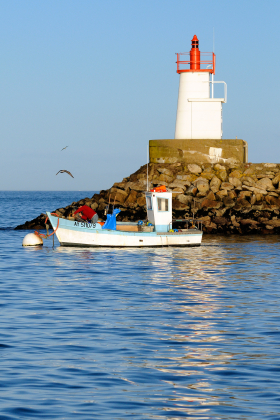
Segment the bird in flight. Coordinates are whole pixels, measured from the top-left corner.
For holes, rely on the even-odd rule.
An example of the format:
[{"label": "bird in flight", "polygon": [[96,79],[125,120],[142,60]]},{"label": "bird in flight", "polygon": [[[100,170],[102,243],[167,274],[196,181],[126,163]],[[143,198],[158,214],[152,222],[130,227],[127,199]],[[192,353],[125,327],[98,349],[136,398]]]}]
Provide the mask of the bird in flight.
[{"label": "bird in flight", "polygon": [[65,150],[68,146],[67,146],[62,149],[61,150],[61,151]]},{"label": "bird in flight", "polygon": [[73,178],[75,178],[73,176],[69,171],[65,170],[62,170],[58,171],[58,173],[56,175],[59,173],[64,173],[64,172],[68,174]]}]

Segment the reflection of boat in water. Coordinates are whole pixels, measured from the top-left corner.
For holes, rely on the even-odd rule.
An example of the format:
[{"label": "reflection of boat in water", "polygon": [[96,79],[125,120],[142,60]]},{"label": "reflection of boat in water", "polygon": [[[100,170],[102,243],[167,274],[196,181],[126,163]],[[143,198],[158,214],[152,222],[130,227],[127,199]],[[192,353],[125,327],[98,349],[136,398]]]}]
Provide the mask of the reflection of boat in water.
[{"label": "reflection of boat in water", "polygon": [[180,230],[176,229],[172,229],[172,193],[165,191],[154,191],[146,192],[147,215],[151,226],[141,226],[136,223],[126,222],[116,222],[116,211],[111,215],[107,215],[107,220],[105,224],[80,222],[58,217],[55,215],[47,212],[48,217],[58,239],[61,245],[67,246],[106,247],[140,247],[173,246],[200,246],[202,238],[202,230],[192,224],[190,228]]}]

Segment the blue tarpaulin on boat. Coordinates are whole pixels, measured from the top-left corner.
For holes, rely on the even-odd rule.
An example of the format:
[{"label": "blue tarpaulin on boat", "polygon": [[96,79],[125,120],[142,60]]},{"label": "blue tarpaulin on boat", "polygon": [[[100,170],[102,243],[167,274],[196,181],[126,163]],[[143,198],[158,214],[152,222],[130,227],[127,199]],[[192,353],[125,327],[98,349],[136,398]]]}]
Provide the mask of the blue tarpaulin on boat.
[{"label": "blue tarpaulin on boat", "polygon": [[105,229],[116,230],[116,218],[117,214],[119,214],[121,210],[119,209],[115,209],[112,214],[107,214],[107,219],[105,223],[102,227],[102,229]]}]

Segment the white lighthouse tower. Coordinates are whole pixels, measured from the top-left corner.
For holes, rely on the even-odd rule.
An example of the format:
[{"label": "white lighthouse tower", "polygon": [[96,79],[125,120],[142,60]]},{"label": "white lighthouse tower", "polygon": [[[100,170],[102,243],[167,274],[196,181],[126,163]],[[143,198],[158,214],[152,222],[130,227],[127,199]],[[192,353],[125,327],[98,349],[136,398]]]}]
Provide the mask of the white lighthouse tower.
[{"label": "white lighthouse tower", "polygon": [[[177,71],[180,75],[179,91],[177,113],[175,135],[175,139],[222,139],[222,103],[226,103],[226,82],[214,82],[215,66],[215,53],[200,53],[198,37],[195,34],[192,40],[192,47],[189,53],[177,53]],[[214,98],[214,83],[220,83],[224,84],[224,98]],[[210,73],[212,76],[210,81]]]}]

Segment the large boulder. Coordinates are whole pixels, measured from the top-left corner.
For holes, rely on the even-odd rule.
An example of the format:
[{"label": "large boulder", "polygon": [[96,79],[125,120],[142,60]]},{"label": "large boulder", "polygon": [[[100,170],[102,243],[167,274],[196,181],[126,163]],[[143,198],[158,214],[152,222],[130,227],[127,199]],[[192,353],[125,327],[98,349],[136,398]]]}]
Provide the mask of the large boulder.
[{"label": "large boulder", "polygon": [[252,178],[248,176],[244,176],[246,177],[242,177],[241,182],[242,180],[242,185],[250,186],[252,187],[256,185],[256,184],[253,178]]},{"label": "large boulder", "polygon": [[221,181],[218,177],[214,176],[210,182],[210,188],[213,192],[214,193],[218,192],[220,188],[221,182]]},{"label": "large boulder", "polygon": [[222,198],[223,200],[223,197],[227,196],[227,190],[221,190],[216,193],[216,197],[221,200]]},{"label": "large boulder", "polygon": [[180,174],[179,176],[178,174],[176,178],[180,181],[185,182],[185,181],[190,182],[193,180],[193,176],[188,174],[189,175],[182,175]]},{"label": "large boulder", "polygon": [[173,173],[172,170],[169,169],[164,167],[158,167],[157,170],[159,172],[162,174],[169,175],[167,176],[173,177]]},{"label": "large boulder", "polygon": [[222,225],[222,226],[227,224],[228,221],[227,220],[225,217],[214,217],[213,220],[214,223],[218,225]]},{"label": "large boulder", "polygon": [[193,197],[192,197],[188,195],[181,194],[177,195],[176,199],[182,203],[187,204],[191,203],[193,201]]},{"label": "large boulder", "polygon": [[217,172],[217,176],[221,181],[225,182],[227,179],[227,172],[224,170]]},{"label": "large boulder", "polygon": [[111,195],[114,196],[116,194],[120,194],[124,196],[125,197],[129,196],[127,195],[129,194],[125,191],[121,189],[112,187],[110,190]]},{"label": "large boulder", "polygon": [[195,196],[198,190],[197,187],[196,187],[193,185],[192,185],[189,187],[188,188],[186,192],[186,194]]},{"label": "large boulder", "polygon": [[226,170],[226,167],[222,165],[217,163],[217,164],[214,165],[214,170],[218,171],[222,171]]},{"label": "large boulder", "polygon": [[[147,187],[147,183],[141,180],[142,181],[136,182],[128,182],[127,184],[127,188],[130,188],[131,190],[140,191],[146,191]],[[161,183],[160,179],[159,182],[160,183]]]},{"label": "large boulder", "polygon": [[197,196],[200,197],[206,196],[209,190],[209,184],[207,179],[200,177],[193,182],[193,183],[196,187],[198,189]]},{"label": "large boulder", "polygon": [[277,166],[277,164],[273,163],[266,163],[265,162],[264,167],[269,168],[276,168]]},{"label": "large boulder", "polygon": [[173,210],[188,210],[189,208],[190,207],[186,204],[181,202],[176,199],[172,201],[172,206]]},{"label": "large boulder", "polygon": [[280,227],[280,220],[274,219],[275,220],[270,220],[266,222],[267,225],[275,227]]},{"label": "large boulder", "polygon": [[240,227],[240,222],[239,224],[236,220],[236,216],[234,215],[232,215],[231,218],[231,222],[234,227]]},{"label": "large boulder", "polygon": [[238,178],[238,179],[242,177],[242,173],[238,170],[235,170],[231,172],[229,176],[233,178]]},{"label": "large boulder", "polygon": [[201,167],[195,164],[189,164],[188,167],[189,172],[196,174],[201,173],[202,171]]},{"label": "large boulder", "polygon": [[229,182],[224,182],[222,183],[220,188],[223,190],[230,190],[234,189],[234,186]]},{"label": "large boulder", "polygon": [[223,204],[224,202],[225,207],[231,208],[235,206],[235,200],[228,196],[226,196],[222,198]]},{"label": "large boulder", "polygon": [[255,187],[245,186],[247,185],[242,185],[242,189],[249,191],[251,191],[255,194],[259,194],[266,195],[267,193],[267,191],[266,190]]},{"label": "large boulder", "polygon": [[204,208],[205,210],[212,209],[219,209],[222,205],[223,204],[219,201],[209,199],[206,197],[201,203],[201,208]]},{"label": "large boulder", "polygon": [[242,185],[242,184],[241,180],[237,177],[230,176],[229,179],[229,183],[230,183],[236,188],[241,187]]},{"label": "large boulder", "polygon": [[185,189],[185,186],[184,188],[178,187],[174,188],[172,191],[172,195],[175,196],[184,193]]},{"label": "large boulder", "polygon": [[244,198],[237,198],[237,204],[239,204],[244,208],[246,209],[251,208],[251,204]]},{"label": "large boulder", "polygon": [[141,196],[137,198],[137,204],[141,207],[147,206],[146,205],[146,198],[142,196]]},{"label": "large boulder", "polygon": [[244,190],[240,191],[240,192],[238,196],[239,198],[243,198],[252,196],[253,192],[251,191]]},{"label": "large boulder", "polygon": [[257,225],[258,223],[259,222],[251,219],[241,219],[240,222],[242,225]]},{"label": "large boulder", "polygon": [[159,180],[165,182],[169,183],[173,181],[174,177],[175,176],[170,176],[166,174],[162,173],[161,173],[159,177]]},{"label": "large boulder", "polygon": [[169,188],[173,189],[174,188],[178,188],[176,187],[182,188],[185,192],[186,188],[186,184],[188,186],[190,186],[190,182],[188,181],[183,181],[183,182],[179,180],[173,180],[175,181],[170,184],[169,183]]},{"label": "large boulder", "polygon": [[266,190],[275,189],[273,185],[272,180],[266,177],[267,178],[263,178],[258,181],[257,182],[255,186],[260,189]]},{"label": "large boulder", "polygon": [[207,195],[206,198],[209,200],[215,201],[216,199],[215,195],[212,190],[210,190]]},{"label": "large boulder", "polygon": [[[111,196],[111,200],[113,201],[114,199],[115,203],[122,204],[123,204],[128,196],[127,192],[123,190],[116,188],[111,188],[110,192]],[[99,204],[101,201],[102,200],[99,200]]]},{"label": "large boulder", "polygon": [[272,180],[272,184],[277,188],[279,184],[280,180],[280,173],[278,173]]},{"label": "large boulder", "polygon": [[137,200],[137,191],[135,190],[131,190],[131,191],[125,202],[126,205],[135,204]]},{"label": "large boulder", "polygon": [[[168,186],[169,184],[169,182],[160,180],[159,178],[153,178],[150,182],[152,183],[150,184],[157,185],[163,185]],[[139,188],[139,191],[144,191],[144,189],[140,190]]]}]

